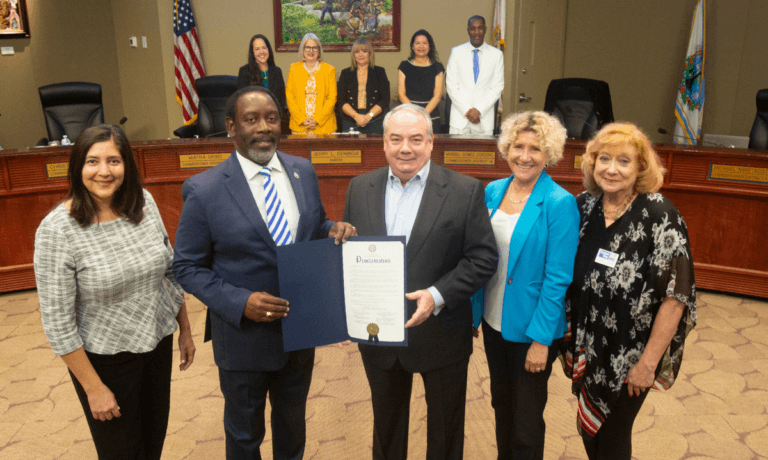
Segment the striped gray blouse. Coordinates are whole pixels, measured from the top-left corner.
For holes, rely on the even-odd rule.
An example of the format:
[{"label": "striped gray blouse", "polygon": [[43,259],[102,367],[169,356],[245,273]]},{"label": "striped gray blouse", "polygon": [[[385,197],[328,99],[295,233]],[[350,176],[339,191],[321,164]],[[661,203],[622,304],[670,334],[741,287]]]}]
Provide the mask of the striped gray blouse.
[{"label": "striped gray blouse", "polygon": [[157,207],[151,195],[145,190],[144,218],[137,226],[123,219],[91,225],[87,228],[80,227],[62,203],[48,214],[37,229],[35,242],[34,267],[44,330],[56,355],[68,354],[82,346],[89,352],[110,355],[125,351],[137,353],[152,351],[159,341],[176,330],[176,316],[183,301],[183,291],[176,281],[172,271],[173,250]]}]

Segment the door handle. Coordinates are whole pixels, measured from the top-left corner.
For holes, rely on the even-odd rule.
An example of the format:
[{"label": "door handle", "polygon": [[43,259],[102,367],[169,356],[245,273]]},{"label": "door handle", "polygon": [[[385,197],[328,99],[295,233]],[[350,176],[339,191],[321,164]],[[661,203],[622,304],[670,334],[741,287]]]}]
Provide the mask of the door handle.
[{"label": "door handle", "polygon": [[525,93],[520,93],[519,96],[519,102],[523,103],[526,102],[530,102],[532,98],[525,95]]}]

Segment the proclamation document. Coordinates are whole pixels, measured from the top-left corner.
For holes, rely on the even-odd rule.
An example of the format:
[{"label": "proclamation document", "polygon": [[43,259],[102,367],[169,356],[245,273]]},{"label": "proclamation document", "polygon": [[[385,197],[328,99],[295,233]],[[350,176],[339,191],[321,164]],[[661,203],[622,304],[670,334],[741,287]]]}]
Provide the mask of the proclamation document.
[{"label": "proclamation document", "polygon": [[338,343],[347,340],[379,346],[408,346],[408,332],[404,327],[407,320],[406,251],[405,236],[382,236],[378,237],[351,237],[346,243],[338,245],[330,238],[277,247],[279,296],[289,302],[289,313],[281,321],[284,352]]},{"label": "proclamation document", "polygon": [[403,268],[405,263],[403,245],[401,241],[349,241],[342,245],[344,288],[347,330],[350,337],[368,341],[400,342],[404,340],[403,304],[405,277]]}]

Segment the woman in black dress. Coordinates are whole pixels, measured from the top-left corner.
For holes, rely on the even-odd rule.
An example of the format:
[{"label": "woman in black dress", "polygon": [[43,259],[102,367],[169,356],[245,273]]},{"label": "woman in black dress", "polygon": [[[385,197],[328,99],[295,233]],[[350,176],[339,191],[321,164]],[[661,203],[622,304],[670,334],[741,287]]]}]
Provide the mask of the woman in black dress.
[{"label": "woman in black dress", "polygon": [[238,89],[248,86],[261,86],[267,88],[276,95],[282,109],[282,113],[287,115],[287,110],[285,90],[285,81],[283,77],[281,69],[275,65],[274,54],[269,40],[263,34],[257,34],[252,37],[248,49],[248,63],[239,69],[238,80]]},{"label": "woman in black dress", "polygon": [[402,61],[398,69],[398,96],[401,103],[412,103],[424,107],[430,114],[433,120],[440,118],[437,106],[442,95],[445,72],[445,68],[439,61],[438,55],[431,35],[425,30],[421,29],[415,32],[411,40],[411,53],[408,60]]},{"label": "woman in black dress", "polygon": [[343,114],[341,130],[345,132],[352,128],[363,134],[383,134],[382,120],[389,109],[390,97],[390,85],[384,69],[374,65],[374,49],[367,39],[357,39],[354,44],[351,51],[351,67],[342,70],[337,86],[337,105]]}]

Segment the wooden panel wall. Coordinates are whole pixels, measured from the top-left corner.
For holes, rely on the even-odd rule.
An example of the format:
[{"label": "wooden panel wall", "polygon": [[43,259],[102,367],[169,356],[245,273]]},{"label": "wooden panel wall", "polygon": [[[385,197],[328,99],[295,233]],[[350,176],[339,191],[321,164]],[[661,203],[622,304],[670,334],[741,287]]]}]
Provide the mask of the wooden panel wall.
[{"label": "wooden panel wall", "polygon": [[[663,163],[668,170],[662,192],[671,199],[685,218],[689,228],[698,288],[702,288],[768,298],[768,245],[764,244],[765,225],[768,221],[768,183],[710,179],[709,172],[712,164],[761,168],[768,174],[768,153],[743,150],[721,150],[713,148],[681,148],[670,145],[656,145]],[[12,151],[0,153],[0,220],[0,293],[35,287],[32,264],[35,231],[41,220],[67,194],[66,178],[47,179],[45,163],[68,161],[68,148],[58,147],[20,153]],[[204,169],[180,169],[179,156],[187,154],[228,153],[232,150],[231,141],[195,139],[138,143],[132,144],[146,188],[154,195],[170,237],[173,241],[182,206],[181,187],[184,180]],[[315,165],[319,180],[322,200],[330,219],[339,220],[343,213],[347,187],[351,178],[386,165],[381,137],[340,137],[334,138],[310,139],[298,137],[283,138],[280,151],[307,158],[315,151],[342,150],[361,150],[361,163],[346,165]],[[582,192],[581,171],[574,168],[576,156],[582,154],[585,144],[579,141],[569,141],[562,161],[547,170],[553,179],[572,193]],[[444,164],[444,151],[496,152],[495,139],[463,139],[446,137],[436,137],[432,158],[438,164]],[[487,182],[509,176],[509,167],[497,155],[493,166],[447,166]]]}]

